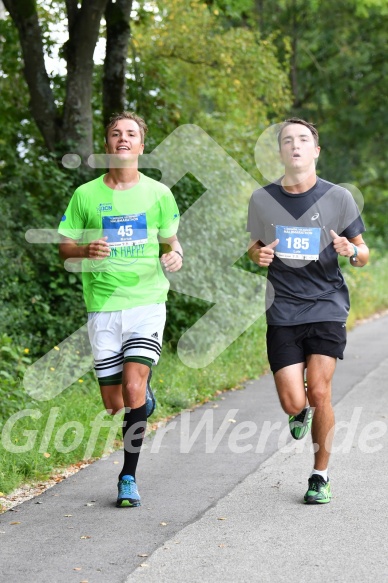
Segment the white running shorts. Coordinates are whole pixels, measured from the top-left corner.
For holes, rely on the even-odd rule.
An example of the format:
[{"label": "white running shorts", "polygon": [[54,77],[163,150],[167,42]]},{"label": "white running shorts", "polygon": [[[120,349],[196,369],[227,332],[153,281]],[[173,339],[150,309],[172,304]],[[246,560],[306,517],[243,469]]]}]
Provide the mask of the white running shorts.
[{"label": "white running shorts", "polygon": [[166,319],[166,308],[165,303],[137,307],[121,311],[105,312],[92,312],[88,314],[88,332],[94,358],[97,378],[109,377],[122,372],[124,359],[128,357],[144,357],[152,360],[156,365],[161,353],[163,333]]}]

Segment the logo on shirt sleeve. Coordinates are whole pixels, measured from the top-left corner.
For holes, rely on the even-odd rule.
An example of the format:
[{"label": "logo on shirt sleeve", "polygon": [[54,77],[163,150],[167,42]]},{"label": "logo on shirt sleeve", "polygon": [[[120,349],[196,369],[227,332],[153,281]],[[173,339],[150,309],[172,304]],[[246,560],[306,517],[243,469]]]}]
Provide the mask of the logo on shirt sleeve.
[{"label": "logo on shirt sleeve", "polygon": [[113,208],[111,203],[100,203],[100,204],[97,208],[97,212],[101,213],[103,212],[112,211],[112,207]]}]

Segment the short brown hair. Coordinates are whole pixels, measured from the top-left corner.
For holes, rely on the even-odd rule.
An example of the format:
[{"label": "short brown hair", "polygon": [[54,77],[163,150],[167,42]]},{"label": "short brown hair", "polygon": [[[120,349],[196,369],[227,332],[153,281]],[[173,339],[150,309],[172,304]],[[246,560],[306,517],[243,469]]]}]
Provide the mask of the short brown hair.
[{"label": "short brown hair", "polygon": [[108,134],[109,130],[115,126],[117,122],[123,119],[127,119],[135,121],[138,125],[140,130],[141,140],[143,144],[145,140],[145,135],[148,130],[148,128],[143,118],[142,118],[133,112],[123,111],[124,112],[114,114],[110,119],[105,129],[105,144],[108,140]]},{"label": "short brown hair", "polygon": [[304,126],[308,128],[311,132],[314,138],[315,146],[319,146],[319,135],[317,130],[314,124],[308,122],[302,119],[294,117],[295,118],[290,118],[284,121],[281,126],[280,130],[278,134],[278,143],[280,149],[281,143],[281,136],[283,131],[288,125],[293,124],[299,124]]}]

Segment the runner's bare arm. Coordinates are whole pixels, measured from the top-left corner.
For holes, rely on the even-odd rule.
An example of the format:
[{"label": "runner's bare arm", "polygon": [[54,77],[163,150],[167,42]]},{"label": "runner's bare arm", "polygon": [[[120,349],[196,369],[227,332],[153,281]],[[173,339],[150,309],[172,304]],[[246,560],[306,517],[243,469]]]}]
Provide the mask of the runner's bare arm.
[{"label": "runner's bare arm", "polygon": [[268,267],[272,263],[274,256],[274,249],[279,242],[279,239],[277,239],[268,245],[264,245],[261,241],[255,241],[251,240],[249,246],[248,251],[248,255],[251,260],[258,265],[262,267]]},{"label": "runner's bare arm", "polygon": [[163,238],[159,236],[159,241],[162,246],[162,250],[166,249],[166,252],[163,253],[160,259],[163,265],[168,272],[175,272],[182,268],[183,260],[183,251],[181,246],[176,235],[172,235],[174,236],[167,238]]},{"label": "runner's bare arm", "polygon": [[76,240],[62,236],[59,246],[59,254],[61,258],[65,260],[70,259],[105,259],[110,253],[110,249],[106,241],[107,237],[102,238],[91,242],[85,245],[79,245]]},{"label": "runner's bare arm", "polygon": [[361,234],[353,238],[349,239],[340,236],[331,229],[330,233],[333,239],[333,245],[336,252],[340,255],[348,258],[351,265],[355,267],[362,267],[368,263],[369,255],[369,250],[363,239]]}]

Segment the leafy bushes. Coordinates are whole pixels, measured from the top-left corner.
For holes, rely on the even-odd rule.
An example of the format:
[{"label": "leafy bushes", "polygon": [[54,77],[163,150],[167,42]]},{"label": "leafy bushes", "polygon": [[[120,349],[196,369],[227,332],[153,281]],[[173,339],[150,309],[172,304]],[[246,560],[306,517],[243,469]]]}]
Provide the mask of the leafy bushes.
[{"label": "leafy bushes", "polygon": [[80,326],[86,319],[82,296],[80,276],[66,272],[59,257],[56,244],[31,244],[26,241],[25,234],[29,229],[56,229],[60,221],[60,217],[73,189],[73,185],[66,173],[60,170],[54,161],[47,161],[32,165],[27,162],[6,167],[6,174],[13,176],[8,180],[3,180],[2,189],[3,197],[0,201],[0,229],[2,233],[4,253],[0,255],[0,272],[2,276],[2,285],[0,289],[0,312],[1,330],[13,338],[18,345],[28,346],[31,354],[38,356],[45,352]]},{"label": "leafy bushes", "polygon": [[30,349],[16,346],[10,337],[3,333],[0,337],[0,401],[1,405],[0,412],[0,426],[7,420],[10,415],[28,405],[29,401],[22,385],[22,379],[27,366],[32,362],[28,354]]}]

